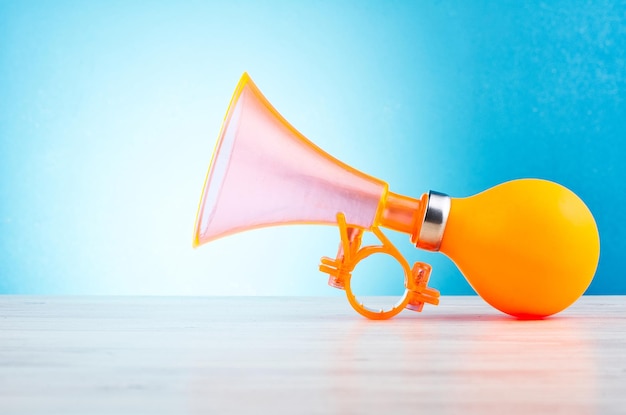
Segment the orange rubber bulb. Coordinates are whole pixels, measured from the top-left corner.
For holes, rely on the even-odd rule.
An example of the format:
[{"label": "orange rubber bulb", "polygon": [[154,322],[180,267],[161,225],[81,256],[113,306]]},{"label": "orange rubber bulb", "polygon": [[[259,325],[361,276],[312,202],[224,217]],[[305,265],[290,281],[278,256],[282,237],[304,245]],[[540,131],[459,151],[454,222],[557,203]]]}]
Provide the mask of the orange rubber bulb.
[{"label": "orange rubber bulb", "polygon": [[503,312],[522,319],[538,319],[554,314],[566,308],[579,298],[591,283],[599,260],[600,244],[598,230],[592,214],[582,200],[567,188],[549,181],[534,179],[520,179],[501,184],[471,197],[451,199],[449,215],[439,250],[453,260],[470,284],[485,301]]}]

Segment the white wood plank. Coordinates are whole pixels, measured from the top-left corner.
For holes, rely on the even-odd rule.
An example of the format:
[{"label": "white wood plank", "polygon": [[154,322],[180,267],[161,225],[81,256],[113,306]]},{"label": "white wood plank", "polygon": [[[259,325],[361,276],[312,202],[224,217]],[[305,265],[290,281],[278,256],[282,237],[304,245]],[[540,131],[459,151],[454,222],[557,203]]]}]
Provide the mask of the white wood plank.
[{"label": "white wood plank", "polygon": [[351,310],[344,298],[313,298],[35,297],[0,296],[0,414],[62,414],[307,413],[434,413],[518,414],[539,413],[588,414],[626,413],[626,297],[585,297],[563,313],[541,321],[516,321],[490,308],[477,297],[443,297],[440,307],[427,307],[423,313],[404,312],[391,321],[367,321]]}]

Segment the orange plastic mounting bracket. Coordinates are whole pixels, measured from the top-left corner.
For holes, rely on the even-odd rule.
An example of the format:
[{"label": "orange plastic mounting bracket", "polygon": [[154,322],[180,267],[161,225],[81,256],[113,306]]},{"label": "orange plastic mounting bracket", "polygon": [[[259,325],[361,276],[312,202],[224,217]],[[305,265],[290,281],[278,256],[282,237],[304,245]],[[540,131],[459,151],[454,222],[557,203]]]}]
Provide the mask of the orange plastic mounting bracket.
[{"label": "orange plastic mounting bracket", "polygon": [[[431,271],[431,266],[422,262],[416,262],[411,269],[408,262],[397,249],[377,226],[373,226],[371,230],[381,242],[381,245],[361,246],[362,237],[364,230],[347,226],[345,215],[341,212],[336,215],[339,228],[341,241],[338,253],[336,258],[322,257],[319,270],[329,275],[329,285],[345,290],[349,302],[355,311],[370,319],[379,320],[388,319],[398,314],[405,308],[415,311],[421,311],[425,303],[439,305],[439,291],[427,286]],[[405,276],[405,292],[397,303],[389,309],[381,309],[375,310],[366,306],[357,299],[351,288],[351,279],[353,270],[360,261],[376,253],[388,254],[397,260],[403,268]]]}]

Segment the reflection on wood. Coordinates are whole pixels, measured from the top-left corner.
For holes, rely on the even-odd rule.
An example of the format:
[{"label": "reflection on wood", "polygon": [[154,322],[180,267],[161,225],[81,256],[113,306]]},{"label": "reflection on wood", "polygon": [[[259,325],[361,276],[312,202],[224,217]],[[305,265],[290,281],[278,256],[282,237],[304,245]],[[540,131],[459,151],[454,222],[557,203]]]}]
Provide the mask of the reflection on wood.
[{"label": "reflection on wood", "polygon": [[431,307],[420,314],[407,311],[390,321],[368,321],[353,312],[343,298],[155,298],[67,297],[0,297],[0,406],[2,414],[56,413],[60,414],[245,413],[299,414],[304,413],[457,413],[496,414],[561,413],[565,414],[626,413],[626,297],[585,297],[560,315],[541,321],[517,321],[495,311],[475,297],[443,297],[440,307]]}]

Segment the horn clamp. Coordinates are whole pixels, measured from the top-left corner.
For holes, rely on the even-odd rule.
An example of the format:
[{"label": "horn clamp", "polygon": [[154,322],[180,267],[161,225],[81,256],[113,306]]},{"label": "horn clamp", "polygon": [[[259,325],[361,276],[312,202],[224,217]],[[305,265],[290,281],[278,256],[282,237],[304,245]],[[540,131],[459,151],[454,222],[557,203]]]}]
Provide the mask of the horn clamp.
[{"label": "horn clamp", "polygon": [[[396,315],[406,308],[418,312],[422,311],[425,302],[434,305],[439,305],[439,291],[427,286],[431,271],[431,265],[421,262],[415,262],[412,268],[400,252],[376,225],[370,229],[381,242],[381,245],[376,245],[361,247],[363,229],[348,227],[344,213],[337,213],[337,219],[341,241],[338,253],[336,258],[322,257],[319,271],[329,274],[328,284],[333,287],[345,290],[349,302],[355,311],[370,319],[379,320],[388,319]],[[360,261],[376,253],[388,254],[397,260],[403,268],[405,276],[405,291],[399,302],[387,310],[383,309],[375,310],[366,306],[358,300],[351,288],[351,279],[353,270]]]}]

